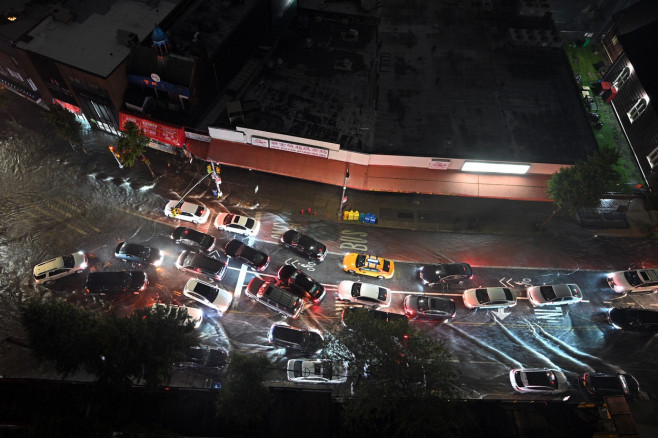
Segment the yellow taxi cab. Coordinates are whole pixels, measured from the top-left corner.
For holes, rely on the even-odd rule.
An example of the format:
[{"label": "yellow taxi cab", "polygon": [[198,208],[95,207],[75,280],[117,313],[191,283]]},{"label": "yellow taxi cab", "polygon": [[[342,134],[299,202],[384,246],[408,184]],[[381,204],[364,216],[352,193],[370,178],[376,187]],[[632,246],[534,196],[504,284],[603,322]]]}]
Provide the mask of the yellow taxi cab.
[{"label": "yellow taxi cab", "polygon": [[394,262],[390,260],[375,256],[357,253],[350,253],[345,256],[343,262],[343,269],[350,274],[357,274],[375,277],[382,279],[389,279],[393,276],[394,270]]}]

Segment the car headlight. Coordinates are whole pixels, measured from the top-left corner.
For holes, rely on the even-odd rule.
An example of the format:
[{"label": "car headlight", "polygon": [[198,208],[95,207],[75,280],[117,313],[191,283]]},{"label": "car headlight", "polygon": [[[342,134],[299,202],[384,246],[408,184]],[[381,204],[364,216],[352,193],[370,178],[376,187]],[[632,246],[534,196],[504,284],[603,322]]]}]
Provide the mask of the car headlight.
[{"label": "car headlight", "polygon": [[347,265],[343,264],[343,269],[346,270],[348,269]]}]

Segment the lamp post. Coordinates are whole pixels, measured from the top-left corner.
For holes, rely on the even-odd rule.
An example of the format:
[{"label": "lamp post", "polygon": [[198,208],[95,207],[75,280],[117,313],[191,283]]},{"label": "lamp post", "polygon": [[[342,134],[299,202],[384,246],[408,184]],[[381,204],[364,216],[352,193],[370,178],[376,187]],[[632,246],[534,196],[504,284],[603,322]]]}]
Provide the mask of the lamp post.
[{"label": "lamp post", "polygon": [[344,181],[342,193],[340,201],[338,216],[339,221],[342,217],[343,205],[345,204],[347,199],[345,195],[346,187],[346,183],[350,176],[349,169],[349,167],[350,163],[348,162],[346,167],[346,171]]}]

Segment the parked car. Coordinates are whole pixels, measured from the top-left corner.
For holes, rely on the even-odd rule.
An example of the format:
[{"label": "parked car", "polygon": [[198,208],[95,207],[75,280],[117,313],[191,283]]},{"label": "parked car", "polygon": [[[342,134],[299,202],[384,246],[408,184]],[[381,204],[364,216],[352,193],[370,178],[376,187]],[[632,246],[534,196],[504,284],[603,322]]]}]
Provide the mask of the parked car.
[{"label": "parked car", "polygon": [[235,239],[228,242],[225,246],[224,251],[229,258],[234,258],[242,263],[247,265],[260,272],[264,271],[269,264],[270,258],[266,253],[251,247],[238,240]]},{"label": "parked car", "polygon": [[356,274],[374,277],[381,279],[391,279],[394,273],[394,263],[393,261],[376,256],[357,253],[350,253],[345,255],[343,261],[343,270],[351,274]]},{"label": "parked car", "polygon": [[173,369],[186,370],[212,375],[220,373],[222,369],[226,366],[228,355],[225,350],[218,348],[197,346],[191,347],[186,351],[185,357],[181,360],[173,364]]},{"label": "parked car", "polygon": [[631,331],[658,332],[658,311],[646,309],[625,307],[627,308],[612,308],[608,311],[607,318],[610,324],[616,328]]},{"label": "parked car", "polygon": [[185,312],[186,316],[185,322],[189,322],[192,323],[195,329],[199,328],[203,320],[203,311],[198,308],[184,306],[174,305],[162,303],[154,303],[151,307],[151,312],[161,312],[165,315],[170,315],[174,312],[177,312],[177,315],[180,315],[180,312]]},{"label": "parked car", "polygon": [[380,310],[369,307],[360,307],[350,306],[344,308],[341,314],[341,321],[343,325],[349,328],[356,328],[356,322],[362,317],[371,318],[388,323],[398,323],[407,325],[409,320],[406,315],[397,313]]},{"label": "parked car", "polygon": [[148,277],[146,273],[142,271],[122,271],[118,272],[92,272],[88,275],[85,288],[87,293],[97,294],[118,293],[127,293],[138,294],[145,289],[148,284]]},{"label": "parked car", "polygon": [[555,395],[565,392],[569,387],[566,376],[559,370],[544,368],[528,368],[524,369],[512,369],[509,374],[511,384],[515,391],[522,393],[531,393]]},{"label": "parked car", "polygon": [[531,286],[527,290],[527,297],[533,307],[552,306],[572,304],[582,301],[583,297],[581,290],[576,284],[558,284],[554,285]]},{"label": "parked car", "polygon": [[326,360],[314,360],[292,359],[287,362],[287,374],[288,380],[301,383],[325,383],[329,384],[342,383],[347,382],[347,363],[343,362]]},{"label": "parked car", "polygon": [[233,295],[229,292],[214,285],[202,281],[195,278],[190,278],[184,287],[183,295],[213,309],[218,312],[221,317],[229,308],[233,299]]},{"label": "parked car", "polygon": [[322,349],[324,344],[324,340],[320,332],[313,330],[296,328],[283,323],[274,323],[269,330],[268,337],[269,342],[275,345],[299,351],[303,354],[308,355],[313,355],[319,353]]},{"label": "parked car", "polygon": [[629,374],[621,373],[608,374],[602,373],[585,373],[579,379],[580,386],[584,389],[586,393],[595,398],[607,396],[622,395],[629,397],[636,397],[639,393],[640,388],[639,384],[635,378]]},{"label": "parked car", "polygon": [[191,249],[199,250],[209,252],[213,250],[215,245],[215,237],[188,227],[180,226],[174,229],[170,236],[174,243],[183,245]]},{"label": "parked car", "polygon": [[327,253],[326,246],[320,242],[291,228],[281,236],[281,242],[286,248],[290,248],[307,257],[315,260],[319,262],[323,261],[325,258]]},{"label": "parked car", "polygon": [[428,286],[434,286],[440,284],[462,283],[467,280],[472,278],[472,269],[470,265],[466,263],[443,263],[445,264],[429,265],[421,267],[419,274],[421,281]]},{"label": "parked car", "polygon": [[479,308],[492,309],[512,307],[517,304],[517,297],[515,292],[509,288],[503,287],[487,287],[485,288],[476,288],[468,289],[463,292],[463,301],[465,306],[470,309]]},{"label": "parked car", "polygon": [[201,274],[215,281],[220,281],[225,275],[227,264],[220,260],[214,258],[202,253],[185,250],[179,256],[175,264],[178,269],[184,271],[194,274]]},{"label": "parked car", "polygon": [[456,306],[453,300],[448,298],[423,295],[407,295],[404,300],[404,309],[406,315],[410,321],[418,320],[422,320],[444,322],[448,321],[454,317],[456,313]]},{"label": "parked car", "polygon": [[214,222],[216,228],[221,231],[233,232],[239,234],[247,236],[256,236],[260,227],[260,222],[250,217],[231,213],[219,213]]},{"label": "parked car", "polygon": [[123,261],[128,262],[149,265],[156,266],[160,266],[165,255],[159,249],[138,244],[125,242],[120,242],[115,250],[115,257]]},{"label": "parked car", "polygon": [[303,309],[304,299],[300,296],[290,289],[284,289],[278,286],[272,281],[267,281],[254,277],[250,281],[245,290],[245,294],[250,298],[283,315],[291,318],[296,319]]},{"label": "parked car", "polygon": [[200,205],[189,202],[182,202],[174,200],[170,200],[165,206],[164,211],[165,216],[180,220],[187,221],[197,224],[203,224],[208,220],[210,213],[210,209]]},{"label": "parked car", "polygon": [[36,284],[44,283],[51,284],[56,280],[75,273],[82,273],[88,266],[88,258],[84,252],[79,251],[74,253],[57,257],[47,261],[37,264],[33,269],[33,277]]},{"label": "parked car", "polygon": [[339,299],[359,303],[374,305],[381,307],[386,307],[390,305],[391,299],[390,289],[373,284],[349,281],[340,281],[338,288],[338,295]]},{"label": "parked car", "polygon": [[300,270],[291,265],[283,265],[278,272],[278,277],[281,282],[290,288],[295,289],[299,292],[306,295],[307,298],[315,304],[320,304],[325,295],[325,288],[318,282]]},{"label": "parked car", "polygon": [[614,272],[607,275],[607,282],[614,291],[618,293],[656,292],[658,291],[658,269],[636,269],[632,270]]}]

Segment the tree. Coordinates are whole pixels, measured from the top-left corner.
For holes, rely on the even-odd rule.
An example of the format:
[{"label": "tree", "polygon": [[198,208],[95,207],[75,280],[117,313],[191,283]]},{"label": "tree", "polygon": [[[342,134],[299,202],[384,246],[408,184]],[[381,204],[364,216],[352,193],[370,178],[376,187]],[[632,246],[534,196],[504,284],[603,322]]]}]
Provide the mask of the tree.
[{"label": "tree", "polygon": [[76,118],[74,114],[58,105],[54,104],[50,104],[48,110],[43,113],[45,121],[53,127],[58,136],[68,141],[73,149],[82,144],[82,127]]},{"label": "tree", "polygon": [[592,209],[598,206],[604,193],[611,191],[621,182],[621,175],[615,167],[620,159],[619,150],[611,148],[604,148],[591,155],[585,160],[580,160],[571,167],[565,167],[561,169],[550,178],[547,183],[549,196],[555,203],[555,211],[542,223],[540,230],[556,214],[562,210],[574,213],[580,209]]},{"label": "tree", "polygon": [[267,376],[272,368],[272,362],[263,354],[248,354],[232,352],[229,358],[225,379],[217,400],[217,414],[220,418],[238,431],[249,430],[253,431],[262,425],[273,399],[265,383]]},{"label": "tree", "polygon": [[22,309],[21,319],[28,334],[28,342],[37,359],[53,361],[57,371],[66,375],[79,370],[84,370],[97,376],[98,381],[110,386],[123,387],[134,381],[144,381],[149,387],[157,387],[169,381],[173,362],[185,356],[187,349],[198,344],[199,340],[193,323],[188,321],[187,310],[163,307],[153,310],[149,308],[137,310],[133,315],[121,319],[113,315],[101,318],[93,313],[79,309],[63,301],[50,301],[44,302],[32,301]]},{"label": "tree", "polygon": [[151,169],[149,160],[145,157],[144,153],[151,139],[145,135],[142,129],[141,129],[133,122],[128,121],[124,125],[124,130],[117,143],[117,149],[122,165],[128,167],[132,167],[141,159],[147,166],[153,177],[156,177],[152,169]]},{"label": "tree", "polygon": [[388,322],[377,320],[364,313],[351,314],[349,329],[339,324],[331,329],[328,343],[323,351],[323,359],[344,360],[350,363],[349,375],[353,378],[352,393],[343,403],[342,426],[355,436],[410,436],[417,437],[428,436],[447,436],[451,422],[447,400],[453,396],[454,374],[450,360],[451,356],[444,344],[411,327],[405,322]]}]

